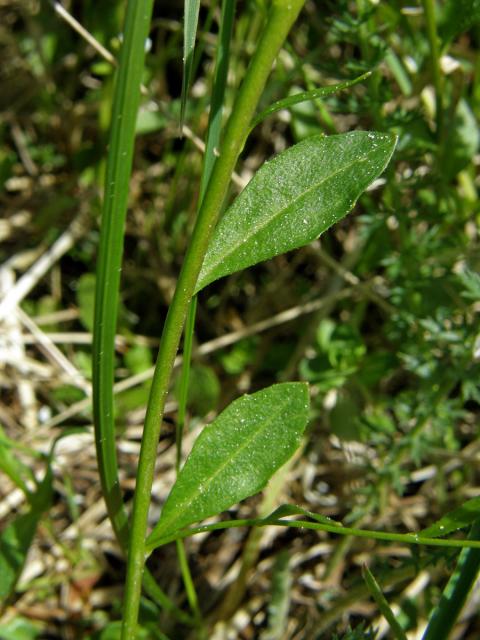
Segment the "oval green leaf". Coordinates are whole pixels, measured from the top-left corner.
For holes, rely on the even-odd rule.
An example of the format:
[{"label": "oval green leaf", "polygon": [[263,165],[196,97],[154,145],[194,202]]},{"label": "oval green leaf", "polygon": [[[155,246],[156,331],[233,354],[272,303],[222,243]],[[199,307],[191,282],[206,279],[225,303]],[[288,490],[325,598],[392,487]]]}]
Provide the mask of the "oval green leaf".
[{"label": "oval green leaf", "polygon": [[311,242],[349,212],[362,192],[382,173],[390,159],[396,144],[396,137],[392,134],[357,131],[328,137],[317,136],[304,140],[263,165],[218,223],[206,254],[196,287],[196,293],[215,280]]},{"label": "oval green leaf", "polygon": [[308,419],[309,405],[308,386],[303,383],[282,383],[240,398],[227,407],[199,436],[166,501],[159,521],[149,537],[148,546],[152,548],[163,538],[191,524],[222,512],[244,499],[260,491],[275,471],[287,461],[298,447]]}]

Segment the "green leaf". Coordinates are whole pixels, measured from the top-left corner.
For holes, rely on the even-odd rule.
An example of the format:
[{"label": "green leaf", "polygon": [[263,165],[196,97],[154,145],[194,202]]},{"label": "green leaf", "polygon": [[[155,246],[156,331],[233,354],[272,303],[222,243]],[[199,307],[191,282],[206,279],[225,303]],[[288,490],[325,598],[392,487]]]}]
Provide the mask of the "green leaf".
[{"label": "green leaf", "polygon": [[184,5],[184,36],[183,59],[184,64],[181,100],[181,112],[180,125],[183,125],[188,90],[190,85],[193,67],[193,59],[200,5],[200,0],[185,0]]},{"label": "green leaf", "polygon": [[86,273],[78,279],[76,290],[76,299],[79,310],[79,314],[81,322],[87,330],[92,331],[94,326],[94,309],[95,285],[96,279],[94,274]]},{"label": "green leaf", "polygon": [[32,478],[31,470],[12,454],[11,450],[12,446],[9,440],[7,439],[1,426],[0,427],[0,471],[7,475],[14,484],[21,489],[28,499],[31,495],[24,478]]},{"label": "green leaf", "polygon": [[0,602],[4,602],[13,591],[22,570],[39,521],[43,513],[50,506],[52,493],[52,473],[49,465],[44,480],[38,485],[37,492],[32,496],[31,507],[30,511],[15,518],[2,532],[0,536]]},{"label": "green leaf", "polygon": [[143,107],[138,110],[135,128],[136,135],[146,135],[160,130],[167,126],[167,118],[160,112],[151,110],[146,107]]},{"label": "green leaf", "polygon": [[39,637],[42,632],[41,627],[37,624],[32,623],[28,619],[20,617],[15,617],[7,623],[0,625],[0,638],[3,640],[33,640]]},{"label": "green leaf", "polygon": [[303,383],[282,383],[238,399],[219,415],[215,421],[206,427],[198,438],[168,497],[159,520],[148,541],[150,546],[166,535],[225,510],[242,500],[260,491],[275,471],[287,461],[298,447],[307,422],[309,409],[308,386]]},{"label": "green leaf", "polygon": [[440,31],[443,41],[451,40],[461,33],[468,30],[477,23],[480,22],[480,0],[447,0],[444,7],[442,22],[442,26]]},{"label": "green leaf", "polygon": [[[214,370],[205,366],[196,365],[191,368],[190,372],[188,390],[188,403],[193,413],[199,416],[204,416],[210,411],[216,408],[220,395],[221,388],[219,380]],[[175,392],[178,398],[180,398],[180,378],[175,386]]]},{"label": "green leaf", "polygon": [[215,280],[280,254],[311,242],[349,212],[360,195],[386,167],[396,145],[396,137],[390,134],[357,131],[328,137],[316,136],[301,142],[264,164],[219,222],[209,246],[196,287],[196,293]]},{"label": "green leaf", "polygon": [[127,516],[118,479],[115,418],[112,381],[114,377],[115,361],[115,340],[119,302],[119,291],[125,224],[135,137],[138,107],[140,102],[140,86],[144,69],[145,43],[150,28],[153,0],[138,0],[127,2],[118,69],[116,73],[107,161],[99,247],[97,255],[97,263],[92,353],[93,401],[96,446],[100,479],[108,513],[120,542],[127,545]]},{"label": "green leaf", "polygon": [[480,513],[480,496],[469,500],[459,507],[448,513],[439,520],[429,527],[423,530],[418,535],[429,538],[440,537],[468,526],[472,524],[475,520],[479,519]]},{"label": "green leaf", "polygon": [[292,571],[289,565],[290,554],[288,550],[284,549],[276,556],[272,572],[272,578],[270,592],[270,601],[268,605],[268,626],[260,636],[260,640],[279,640],[285,637],[285,630],[288,624],[288,616],[291,598],[292,575]]},{"label": "green leaf", "polygon": [[480,144],[480,136],[476,118],[466,100],[460,99],[455,110],[455,114],[450,123],[446,137],[445,148],[447,151],[441,159],[442,174],[445,179],[452,179],[471,162],[476,154]]},{"label": "green leaf", "polygon": [[289,96],[272,104],[258,115],[254,119],[251,126],[251,130],[266,118],[280,110],[287,109],[297,104],[310,101],[331,95],[361,82],[370,76],[372,72],[369,71],[354,79],[328,86],[319,88]]},{"label": "green leaf", "polygon": [[362,575],[365,581],[370,594],[377,604],[382,614],[388,623],[393,636],[398,640],[407,640],[407,637],[403,629],[399,623],[395,615],[382,591],[380,586],[366,564],[364,564],[362,568]]}]

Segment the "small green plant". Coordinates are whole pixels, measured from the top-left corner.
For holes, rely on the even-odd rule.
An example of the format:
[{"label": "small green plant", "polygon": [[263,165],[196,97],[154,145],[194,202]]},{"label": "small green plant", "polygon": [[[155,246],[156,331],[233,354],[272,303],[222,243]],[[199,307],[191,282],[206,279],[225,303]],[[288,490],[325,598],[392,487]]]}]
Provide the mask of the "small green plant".
[{"label": "small green plant", "polygon": [[[73,165],[88,203],[95,182],[104,188],[99,249],[95,255],[96,228],[70,252],[85,273],[69,284],[81,327],[93,333],[93,351],[75,352],[76,363],[88,379],[91,365],[96,454],[102,491],[111,524],[127,565],[122,607],[85,622],[79,632],[94,638],[207,638],[218,621],[232,618],[246,591],[251,568],[261,562],[259,539],[267,526],[281,531],[285,548],[293,535],[307,546],[318,536],[329,546],[323,572],[307,577],[315,613],[305,628],[305,638],[374,638],[381,623],[350,616],[336,636],[331,627],[357,601],[371,598],[393,637],[403,640],[410,630],[425,626],[423,640],[446,639],[474,585],[480,564],[479,500],[466,485],[475,478],[474,418],[480,404],[477,307],[480,296],[476,249],[478,125],[480,72],[474,56],[480,18],[478,0],[423,0],[415,7],[364,0],[317,3],[300,0],[270,0],[236,8],[235,0],[207,3],[186,0],[182,35],[167,9],[149,0],[114,1],[108,24],[87,0],[83,17],[118,56],[118,60],[91,40],[106,62],[88,60],[87,92],[72,120],[94,112],[92,98],[98,100],[99,147],[109,147],[106,161],[80,145],[78,131],[61,151],[26,134],[20,154],[52,172]],[[26,508],[11,518],[0,535],[0,594],[4,603],[13,595],[38,526],[58,498],[53,492],[54,446],[47,456],[17,443],[0,430],[0,470],[23,495]],[[237,578],[213,613],[198,586],[185,539],[200,534],[236,534],[235,527],[248,529]],[[239,290],[254,306],[279,307],[267,319],[246,323],[213,365],[191,364],[200,323],[221,324],[222,301]],[[294,565],[283,547],[271,564],[271,589],[258,637],[267,640],[283,637],[295,599]],[[116,444],[125,408],[147,403],[132,511],[125,506]],[[39,40],[34,19],[18,26],[23,49],[43,88],[41,104],[53,110],[48,79],[55,50],[64,52],[67,77],[72,60],[63,31]],[[150,153],[136,156],[149,182],[138,237],[149,248],[123,259],[127,209],[136,143]],[[169,392],[179,401],[174,422],[165,429],[175,443],[172,483],[159,515],[152,522],[151,495]],[[172,542],[184,593],[165,592],[156,563]],[[161,84],[173,76],[178,97],[169,104],[144,105],[154,73]],[[150,274],[160,277],[169,305],[158,344],[158,308],[145,292]],[[282,344],[263,343],[259,333],[297,316],[311,314]],[[303,506],[276,501],[287,473],[308,461],[308,469],[292,493]],[[40,631],[21,616],[0,624],[0,637],[36,637]],[[117,397],[114,378],[127,370],[142,380],[138,393]],[[399,593],[400,585],[420,573],[434,576],[423,596]],[[260,166],[254,156],[248,181],[235,172],[259,139],[268,161]],[[80,388],[64,385],[51,391],[57,407],[81,399],[87,384]],[[189,414],[204,425],[184,461],[184,432]],[[153,13],[155,28],[172,30],[145,65]],[[263,490],[255,516],[233,515],[235,505]],[[61,194],[39,218],[42,227],[72,202]],[[391,550],[407,545],[412,557],[388,558],[372,551],[374,541]],[[79,514],[70,477],[62,483],[73,522]],[[134,318],[148,306],[146,336],[133,336]],[[14,151],[0,156],[2,174],[15,176]],[[412,495],[428,503],[422,515],[402,507]],[[53,303],[47,297],[27,301],[34,316]],[[202,161],[180,140],[183,131],[203,152]],[[164,149],[155,141],[135,138],[162,130]],[[299,40],[288,35],[299,16],[304,20]],[[158,352],[152,383],[148,384],[154,344]],[[342,468],[337,465],[336,449],[347,451]],[[130,291],[120,296],[122,268]],[[22,461],[27,455],[36,461],[36,474]],[[205,58],[204,77],[190,91]],[[358,200],[361,215],[345,219]],[[244,310],[242,301],[235,308],[237,327]],[[320,87],[326,77],[344,80]],[[189,127],[205,133],[203,144]],[[233,88],[228,74],[242,80]],[[442,583],[439,567],[451,576]],[[50,3],[61,16],[60,2]]]},{"label": "small green plant", "polygon": [[[396,140],[391,134],[358,131],[329,137],[313,136],[291,147],[262,167],[226,212],[221,213],[231,175],[251,129],[262,117],[253,118],[274,60],[302,6],[304,1],[273,0],[256,51],[249,65],[224,131],[217,130],[218,150],[214,156],[207,146],[203,186],[196,221],[164,326],[146,414],[131,523],[128,524],[119,488],[115,458],[112,385],[113,379],[113,338],[115,329],[123,230],[144,51],[152,2],[129,2],[113,106],[110,149],[108,157],[97,283],[94,341],[94,398],[97,450],[104,494],[116,533],[124,546],[128,560],[122,639],[135,638],[145,557],[158,546],[203,529],[190,527],[259,491],[299,445],[309,414],[308,388],[302,383],[284,383],[236,400],[200,435],[178,476],[153,531],[147,536],[147,521],[159,435],[174,362],[192,298],[217,279],[311,242],[347,214],[363,191],[383,172],[394,151]],[[427,542],[428,536],[385,534],[352,530],[301,510],[286,509],[252,525],[285,524],[388,539]],[[185,37],[185,66],[182,107],[182,125],[191,74],[198,5],[187,3]],[[223,79],[217,78],[216,109],[221,108]],[[308,520],[284,522],[284,515],[302,513]],[[214,526],[239,526],[245,522],[233,521]],[[319,97],[320,93],[301,96],[302,101]],[[449,544],[436,538],[428,540],[431,544]],[[282,109],[295,102],[282,102]],[[183,375],[188,385],[188,367]],[[275,111],[268,108],[263,117]],[[194,593],[189,599],[195,605]]]}]

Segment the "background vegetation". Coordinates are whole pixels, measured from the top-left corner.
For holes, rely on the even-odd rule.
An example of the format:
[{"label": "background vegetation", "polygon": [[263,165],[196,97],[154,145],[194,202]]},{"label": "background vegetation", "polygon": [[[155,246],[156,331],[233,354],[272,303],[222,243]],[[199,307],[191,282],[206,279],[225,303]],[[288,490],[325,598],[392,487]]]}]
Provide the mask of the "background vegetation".
[{"label": "background vegetation", "polygon": [[[271,75],[261,107],[290,94],[374,72],[363,83],[323,99],[300,104],[266,119],[250,137],[233,184],[238,192],[266,159],[311,135],[365,129],[397,133],[400,143],[386,172],[360,200],[353,213],[318,241],[209,286],[199,297],[185,450],[204,424],[240,394],[280,381],[298,379],[310,382],[313,410],[302,452],[280,472],[262,495],[231,510],[238,518],[266,514],[287,500],[352,526],[396,532],[419,531],[478,493],[479,335],[478,167],[480,84],[478,2],[439,2],[436,14],[438,41],[421,3],[327,0],[307,3]],[[0,445],[2,545],[10,534],[22,538],[29,557],[16,588],[14,576],[1,587],[5,605],[0,623],[0,638],[111,638],[119,617],[125,566],[110,529],[99,487],[91,427],[90,390],[94,279],[103,176],[113,85],[113,65],[63,18],[56,3],[14,0],[0,2],[0,173],[1,181],[0,360]],[[410,638],[419,637],[452,569],[458,551],[397,545],[273,527],[251,531],[236,529],[194,537],[186,542],[197,592],[213,638],[387,638],[389,631],[361,575],[367,562]],[[202,4],[191,94],[186,113],[186,136],[178,137],[182,75],[182,2],[156,3],[147,56],[127,224],[117,344],[117,420],[122,489],[131,498],[146,400],[159,335],[191,229],[197,199],[220,12],[216,1]],[[265,3],[250,1],[237,6],[230,64],[227,108],[243,75],[265,18]],[[65,7],[91,35],[116,56],[121,42],[124,1],[65,2]],[[176,391],[173,387],[160,446],[151,518],[155,521],[174,478]],[[177,606],[189,610],[172,544],[155,552],[149,567]],[[147,639],[159,637],[157,619],[170,638],[189,637],[187,627],[145,599],[140,616]],[[474,592],[452,637],[477,639],[480,629]],[[33,500],[33,479],[44,482]]]}]

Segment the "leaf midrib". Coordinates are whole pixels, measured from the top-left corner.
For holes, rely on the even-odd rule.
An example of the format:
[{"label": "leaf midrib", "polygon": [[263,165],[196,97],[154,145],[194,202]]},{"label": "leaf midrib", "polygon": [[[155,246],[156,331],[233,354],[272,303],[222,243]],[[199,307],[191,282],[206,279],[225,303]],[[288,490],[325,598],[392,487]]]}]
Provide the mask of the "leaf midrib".
[{"label": "leaf midrib", "polygon": [[[287,399],[283,404],[279,405],[279,411],[276,413],[271,415],[265,420],[259,423],[259,427],[254,431],[250,437],[244,440],[242,445],[237,449],[234,456],[228,459],[221,465],[214,472],[207,480],[204,484],[200,484],[197,488],[191,495],[189,499],[177,505],[176,510],[180,510],[185,511],[201,493],[200,488],[201,486],[204,492],[213,482],[224,469],[231,465],[233,460],[239,456],[265,428],[273,419],[279,413],[290,403]],[[293,420],[302,414],[299,412],[291,415],[291,419]],[[172,518],[166,518],[166,522],[175,522],[175,517]],[[158,523],[159,529],[161,532],[163,528],[159,526],[161,523],[161,518]],[[151,534],[155,533],[155,537],[159,537],[154,528]],[[168,501],[170,497],[166,499]]]},{"label": "leaf midrib", "polygon": [[[377,148],[368,152],[361,158],[356,158],[350,163],[343,166],[322,179],[311,187],[303,191],[293,199],[284,207],[276,212],[265,221],[260,221],[258,225],[255,226],[254,232],[249,235],[248,239],[252,238],[277,218],[282,215],[304,196],[319,188],[328,181],[335,177],[342,172],[349,169],[356,164],[366,161],[372,153],[379,150]],[[225,258],[232,255],[243,243],[243,239],[242,242],[232,245],[227,251],[220,255],[215,263],[209,267],[209,273],[212,273]]]}]

